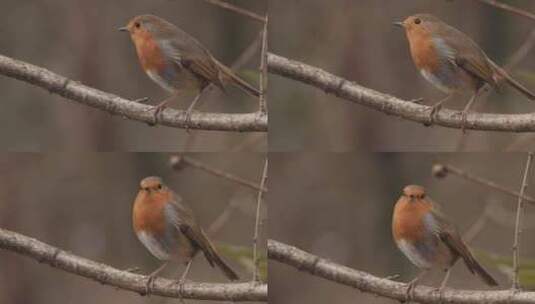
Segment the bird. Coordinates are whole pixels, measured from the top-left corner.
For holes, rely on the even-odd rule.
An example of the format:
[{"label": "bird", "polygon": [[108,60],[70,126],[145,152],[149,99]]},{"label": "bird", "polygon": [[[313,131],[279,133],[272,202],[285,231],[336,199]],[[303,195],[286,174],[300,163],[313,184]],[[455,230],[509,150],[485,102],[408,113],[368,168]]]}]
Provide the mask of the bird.
[{"label": "bird", "polygon": [[467,35],[430,14],[416,14],[407,18],[402,22],[395,22],[394,24],[403,28],[407,37],[413,62],[424,78],[440,90],[449,95],[433,106],[430,113],[430,124],[434,121],[443,103],[457,93],[468,92],[472,94],[470,99],[462,113],[462,128],[463,132],[466,125],[466,115],[480,93],[481,88],[487,83],[497,91],[503,80],[531,100],[535,100],[535,95],[506,72],[490,59],[480,47]]},{"label": "bird", "polygon": [[203,253],[207,261],[212,267],[217,266],[228,279],[232,281],[240,279],[233,269],[225,263],[204,231],[200,226],[193,212],[176,193],[163,183],[162,177],[150,176],[141,180],[139,190],[134,202],[132,216],[133,229],[138,239],[150,252],[153,256],[164,262],[161,266],[151,273],[147,282],[147,292],[150,292],[154,280],[157,274],[161,272],[170,261],[185,263],[186,267],[179,281],[183,283],[189,271],[194,257],[199,251]]},{"label": "bird", "polygon": [[171,95],[157,105],[154,114],[154,119],[156,124],[158,115],[165,107],[168,102],[184,91],[194,91],[198,93],[186,112],[186,120],[189,121],[192,110],[206,88],[212,84],[225,92],[225,84],[231,84],[252,96],[259,97],[260,91],[234,73],[233,71],[215,58],[206,47],[201,44],[198,40],[173,24],[159,17],[152,15],[141,15],[133,17],[124,27],[119,28],[120,31],[128,32],[135,47],[141,67],[151,79]]},{"label": "bird", "polygon": [[397,201],[394,208],[392,220],[392,232],[396,245],[413,264],[423,271],[408,283],[407,298],[411,299],[413,290],[420,279],[430,270],[434,268],[442,268],[446,273],[439,289],[441,293],[444,289],[452,268],[459,258],[463,260],[465,265],[471,273],[481,278],[483,282],[489,286],[498,286],[497,282],[483,267],[475,258],[467,245],[456,228],[441,210],[440,206],[427,196],[424,187],[417,185],[409,185],[404,187],[401,196]]}]

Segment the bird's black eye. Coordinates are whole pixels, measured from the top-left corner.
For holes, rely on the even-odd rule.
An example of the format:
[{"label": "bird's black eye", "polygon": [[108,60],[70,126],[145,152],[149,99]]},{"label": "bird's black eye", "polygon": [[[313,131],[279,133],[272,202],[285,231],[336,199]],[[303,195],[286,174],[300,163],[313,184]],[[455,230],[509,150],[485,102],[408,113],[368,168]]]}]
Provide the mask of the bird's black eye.
[{"label": "bird's black eye", "polygon": [[425,194],[421,194],[420,197],[422,199],[426,198],[425,197]]},{"label": "bird's black eye", "polygon": [[421,23],[421,19],[417,18],[414,20],[415,25],[416,24],[420,24]]},{"label": "bird's black eye", "polygon": [[162,189],[162,185],[160,184],[158,184],[157,189],[160,189],[158,190]]},{"label": "bird's black eye", "polygon": [[135,27],[139,29],[141,25],[139,24],[141,23],[137,22],[134,24]]}]

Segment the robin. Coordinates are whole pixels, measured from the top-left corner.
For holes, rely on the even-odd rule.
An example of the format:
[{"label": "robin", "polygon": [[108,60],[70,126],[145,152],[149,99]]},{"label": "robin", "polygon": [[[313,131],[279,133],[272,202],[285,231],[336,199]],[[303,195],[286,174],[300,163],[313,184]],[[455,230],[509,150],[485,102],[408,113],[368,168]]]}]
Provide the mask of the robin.
[{"label": "robin", "polygon": [[438,18],[428,14],[419,14],[408,17],[405,21],[393,23],[404,28],[409,42],[412,58],[417,68],[426,80],[448,95],[433,106],[430,115],[430,122],[433,122],[444,101],[448,100],[454,93],[463,92],[472,92],[472,97],[462,112],[463,130],[466,123],[466,117],[467,113],[479,94],[482,87],[487,84],[499,90],[499,83],[503,78],[511,86],[531,100],[535,100],[535,95],[514,79],[504,70],[494,63],[475,42],[462,32],[443,22]]},{"label": "robin", "polygon": [[184,282],[194,257],[198,251],[202,252],[208,262],[212,267],[217,266],[227,278],[233,281],[239,279],[238,275],[224,262],[197,221],[191,209],[187,207],[179,196],[165,185],[160,177],[146,177],[140,183],[140,188],[133,206],[133,228],[139,240],[155,257],[164,262],[160,267],[150,274],[147,283],[147,291],[149,291],[156,275],[163,270],[169,261],[185,262],[186,267],[180,279],[180,285]]},{"label": "robin", "polygon": [[427,196],[423,187],[416,185],[408,185],[404,189],[394,208],[392,224],[393,237],[398,247],[412,263],[423,271],[410,282],[407,291],[408,299],[412,294],[414,287],[424,274],[434,267],[442,268],[446,273],[439,290],[443,291],[450,274],[451,269],[458,259],[462,259],[470,272],[478,276],[489,286],[498,286],[497,282],[477,261],[455,227],[442,212],[438,204],[434,202]]},{"label": "robin", "polygon": [[255,88],[237,75],[230,69],[216,59],[199,41],[168,21],[153,15],[140,15],[131,19],[126,26],[119,29],[130,33],[131,38],[135,46],[140,63],[143,69],[151,79],[172,95],[156,106],[155,114],[155,123],[159,113],[164,109],[166,104],[184,90],[193,90],[199,92],[185,113],[188,121],[191,113],[205,88],[212,84],[224,91],[224,85],[228,83],[237,87],[249,94],[256,97],[260,96],[260,92]]}]

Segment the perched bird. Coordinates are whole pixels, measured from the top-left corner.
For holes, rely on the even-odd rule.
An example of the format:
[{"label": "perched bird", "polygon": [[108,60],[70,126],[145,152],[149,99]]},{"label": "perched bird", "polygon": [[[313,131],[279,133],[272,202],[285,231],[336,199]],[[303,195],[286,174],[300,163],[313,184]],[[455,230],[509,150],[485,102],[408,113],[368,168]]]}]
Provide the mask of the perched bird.
[{"label": "perched bird", "polygon": [[443,103],[455,93],[462,92],[470,92],[472,96],[462,113],[463,125],[463,130],[466,123],[466,115],[479,94],[480,89],[487,83],[497,90],[502,79],[510,85],[531,100],[535,100],[535,95],[529,90],[511,77],[508,73],[493,62],[473,40],[460,31],[429,14],[419,14],[408,17],[405,21],[393,23],[404,28],[409,42],[411,55],[414,63],[423,76],[427,80],[440,90],[448,94],[448,96],[434,105],[430,115],[430,122],[434,120]]},{"label": "perched bird", "polygon": [[192,110],[205,88],[212,84],[224,90],[224,85],[228,83],[234,85],[250,95],[257,97],[261,94],[257,89],[235,74],[232,70],[221,63],[196,39],[168,21],[153,15],[140,15],[131,19],[126,26],[118,30],[129,32],[135,46],[140,63],[143,69],[151,79],[172,95],[157,106],[155,113],[155,119],[168,102],[182,91],[194,90],[199,92],[187,111],[188,120]]},{"label": "perched bird", "polygon": [[478,276],[489,286],[498,286],[497,282],[479,263],[472,254],[456,228],[441,211],[439,205],[434,202],[427,196],[423,187],[416,185],[409,185],[404,188],[401,196],[398,200],[393,211],[392,230],[394,240],[399,248],[413,264],[423,271],[410,283],[407,291],[408,297],[412,294],[413,288],[425,273],[431,269],[437,267],[445,270],[446,274],[440,288],[442,292],[449,277],[451,268],[459,258],[463,260],[469,271]]},{"label": "perched bird", "polygon": [[184,204],[181,198],[164,184],[160,177],[146,177],[140,183],[140,188],[133,206],[133,228],[139,240],[155,257],[165,262],[150,275],[147,284],[148,291],[156,275],[171,261],[184,262],[187,266],[179,281],[183,283],[190,268],[193,258],[199,250],[203,253],[206,259],[212,267],[217,266],[229,280],[239,280],[238,276],[222,259],[198,223],[191,209]]}]

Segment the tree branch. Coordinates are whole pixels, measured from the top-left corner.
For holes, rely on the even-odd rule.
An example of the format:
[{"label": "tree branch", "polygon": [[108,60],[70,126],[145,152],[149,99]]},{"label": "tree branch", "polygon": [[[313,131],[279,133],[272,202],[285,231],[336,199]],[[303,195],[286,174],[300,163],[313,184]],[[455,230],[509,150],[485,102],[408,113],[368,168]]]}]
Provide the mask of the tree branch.
[{"label": "tree branch", "polygon": [[[260,260],[258,250],[259,245],[258,243],[259,239],[260,223],[261,222],[260,218],[261,204],[262,206],[264,191],[259,190],[257,197],[257,205],[255,219],[255,223],[253,239],[253,260],[254,264],[253,281],[259,281],[259,269],[258,271]],[[268,158],[266,157],[260,183],[260,188],[264,188],[268,177]]]},{"label": "tree branch", "polygon": [[[133,120],[153,124],[155,107],[128,100],[115,95],[98,90],[54,73],[46,69],[0,55],[0,74],[26,82],[45,89],[50,92],[85,105],[100,109],[114,115],[118,115]],[[186,111],[182,111],[166,108],[161,113],[157,123],[166,126],[180,128],[243,132],[267,132],[267,116],[260,113],[231,114],[223,113],[204,113],[196,112],[192,113],[190,121],[186,121]]]},{"label": "tree branch", "polygon": [[[387,279],[377,277],[365,272],[352,269],[329,261],[301,250],[295,247],[278,242],[274,240],[268,240],[268,258],[293,267],[301,271],[344,285],[355,288],[363,292],[370,293],[400,301],[405,301],[407,293],[407,284],[397,282]],[[505,291],[493,291],[459,290],[448,289],[444,291],[442,297],[436,288],[429,287],[418,285],[414,290],[414,301],[420,303],[499,303],[518,304],[535,303],[535,292],[523,292],[507,290]]]},{"label": "tree branch", "polygon": [[515,224],[514,239],[512,251],[513,251],[513,271],[514,275],[512,288],[516,290],[520,288],[519,273],[519,262],[520,258],[519,256],[520,240],[522,221],[522,217],[524,206],[523,197],[528,184],[528,178],[533,158],[533,152],[529,152],[528,156],[520,190],[520,194],[518,198],[517,209]]},{"label": "tree branch", "polygon": [[253,12],[220,0],[203,0],[206,2],[234,12],[250,18],[254,20],[262,22],[266,22],[266,18],[263,17]]},{"label": "tree branch", "polygon": [[483,3],[506,11],[512,13],[528,18],[532,20],[535,20],[535,14],[529,12],[525,10],[521,9],[508,5],[504,3],[501,3],[495,0],[476,0]]},{"label": "tree branch", "polygon": [[[315,67],[279,56],[268,52],[268,67],[270,72],[285,77],[305,83],[323,90],[327,93],[331,93],[338,97],[360,104],[387,114],[397,116],[409,120],[425,124],[429,124],[429,115],[432,107],[427,106],[404,100],[356,84]],[[525,114],[498,114],[476,113],[471,112],[467,116],[466,129],[509,132],[535,132],[535,113]],[[441,109],[436,118],[434,124],[450,128],[461,128],[463,124],[460,111]]]},{"label": "tree branch", "polygon": [[260,91],[259,104],[259,112],[267,115],[267,110],[266,101],[267,97],[266,91],[268,82],[267,71],[267,60],[268,38],[267,40],[268,34],[268,17],[266,14],[262,35],[261,59],[260,62],[260,80],[259,87]]},{"label": "tree branch", "polygon": [[525,195],[513,190],[507,188],[494,182],[471,174],[451,165],[445,164],[434,164],[432,168],[432,173],[434,177],[441,178],[445,177],[450,173],[454,174],[467,180],[474,182],[478,184],[483,185],[514,197],[516,198],[521,197],[525,200],[531,204],[535,205],[535,198]]},{"label": "tree branch", "polygon": [[172,155],[169,160],[171,167],[175,170],[180,170],[183,164],[187,164],[187,165],[204,171],[215,176],[221,177],[236,183],[254,190],[262,190],[263,192],[267,191],[267,188],[258,184],[248,180],[222,170],[211,167],[193,158],[181,155]]},{"label": "tree branch", "polygon": [[[110,266],[80,257],[26,236],[0,228],[0,248],[8,250],[24,255],[51,266],[80,276],[92,279],[106,285],[113,286],[120,289],[136,292],[143,295],[145,291],[148,277],[116,269]],[[176,281],[159,278],[154,283],[152,294],[172,298],[184,298],[204,300],[239,301],[267,301],[267,285],[247,283],[220,284],[212,283],[186,283],[181,289]]]}]

